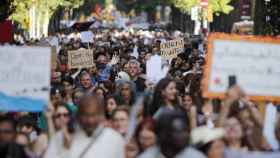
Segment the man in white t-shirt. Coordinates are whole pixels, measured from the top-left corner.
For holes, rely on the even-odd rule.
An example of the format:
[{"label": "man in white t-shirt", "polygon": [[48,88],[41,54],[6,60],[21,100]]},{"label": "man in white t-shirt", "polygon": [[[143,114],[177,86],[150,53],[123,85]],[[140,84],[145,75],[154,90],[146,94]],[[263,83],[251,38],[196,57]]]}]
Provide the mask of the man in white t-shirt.
[{"label": "man in white t-shirt", "polygon": [[94,157],[99,158],[124,158],[125,151],[124,150],[125,142],[123,138],[116,132],[109,128],[106,128],[101,124],[104,119],[104,113],[103,106],[100,100],[95,96],[85,96],[81,101],[79,107],[78,115],[79,127],[72,135],[64,131],[63,132],[59,132],[51,139],[49,147],[45,155],[45,158],[90,158]]}]

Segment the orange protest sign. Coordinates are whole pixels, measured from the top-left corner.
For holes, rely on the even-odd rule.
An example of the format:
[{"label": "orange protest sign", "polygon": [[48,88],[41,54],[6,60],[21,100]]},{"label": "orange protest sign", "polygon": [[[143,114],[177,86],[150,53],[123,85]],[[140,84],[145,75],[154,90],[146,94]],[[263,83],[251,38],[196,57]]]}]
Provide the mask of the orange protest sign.
[{"label": "orange protest sign", "polygon": [[280,101],[280,52],[279,54],[280,46],[280,40],[275,38],[269,37],[245,36],[230,34],[214,33],[209,35],[208,40],[208,49],[204,73],[203,86],[203,96],[210,98],[223,98],[228,87],[229,80],[229,76],[236,76],[237,84],[242,87],[252,100],[263,101]]}]

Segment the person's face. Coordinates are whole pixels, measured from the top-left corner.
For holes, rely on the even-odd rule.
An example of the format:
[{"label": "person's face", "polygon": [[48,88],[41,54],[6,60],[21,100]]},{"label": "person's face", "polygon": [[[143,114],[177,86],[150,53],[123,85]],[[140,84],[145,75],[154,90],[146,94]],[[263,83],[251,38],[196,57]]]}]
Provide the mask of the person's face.
[{"label": "person's face", "polygon": [[107,57],[103,55],[101,55],[97,58],[97,62],[101,64],[107,64],[108,62]]},{"label": "person's face", "polygon": [[129,122],[129,117],[127,113],[123,111],[117,111],[113,117],[113,126],[116,131],[123,135],[127,134]]},{"label": "person's face", "polygon": [[146,128],[144,128],[140,131],[139,136],[139,142],[141,146],[142,149],[145,150],[149,148],[150,147],[154,146],[156,143],[156,136],[154,132]]},{"label": "person's face", "polygon": [[142,60],[145,56],[145,52],[140,52],[140,58],[142,58]]},{"label": "person's face", "polygon": [[92,75],[93,75],[97,73],[97,68],[95,64],[94,66],[93,66],[89,69],[89,73]]},{"label": "person's face", "polygon": [[183,106],[185,109],[185,110],[189,111],[192,105],[193,104],[192,99],[190,95],[185,95],[183,98]]},{"label": "person's face", "polygon": [[55,126],[57,129],[60,129],[66,126],[68,125],[66,124],[68,124],[70,120],[70,116],[69,112],[65,107],[59,106],[55,112],[54,116],[54,120]]},{"label": "person's face", "polygon": [[226,133],[226,138],[228,141],[239,140],[241,139],[243,135],[242,130],[242,128],[240,122],[235,118],[229,118],[225,123],[225,128],[224,126]]},{"label": "person's face", "polygon": [[150,53],[149,53],[145,55],[145,61],[147,61],[151,58],[152,54]]},{"label": "person's face", "polygon": [[246,109],[244,110],[243,110],[239,113],[242,123],[243,127],[248,128],[253,128],[254,127],[254,123],[251,118],[250,116],[250,112]]},{"label": "person's face", "polygon": [[51,79],[53,83],[56,83],[61,82],[61,72],[52,72],[52,79]]},{"label": "person's face", "polygon": [[12,143],[15,139],[16,133],[14,129],[13,128],[12,124],[9,122],[4,122],[0,123],[0,144]]},{"label": "person's face", "polygon": [[21,132],[27,135],[30,135],[34,129],[31,125],[22,125],[24,126],[20,127],[20,132]]},{"label": "person's face", "polygon": [[103,117],[100,111],[100,110],[96,104],[97,104],[96,102],[92,101],[91,101],[88,106],[84,106],[80,107],[79,119],[79,123],[81,127],[85,132],[88,136],[91,136],[96,128],[97,128],[99,124],[102,120]]},{"label": "person's face", "polygon": [[139,68],[137,64],[129,64],[129,73],[131,77],[137,77],[137,76],[139,73]]},{"label": "person's face", "polygon": [[126,157],[127,158],[136,158],[139,152],[139,149],[136,142],[133,140],[132,140],[128,142],[125,147]]},{"label": "person's face", "polygon": [[80,99],[83,95],[83,93],[81,92],[77,92],[74,94],[73,103],[76,105],[78,105],[78,103],[80,100]]},{"label": "person's face", "polygon": [[175,82],[170,82],[166,88],[164,89],[163,94],[163,98],[164,98],[169,101],[173,101],[176,100],[177,93],[176,84]]},{"label": "person's face", "polygon": [[96,95],[102,99],[104,98],[104,93],[102,89],[97,89],[95,93],[96,93]]},{"label": "person's face", "polygon": [[177,58],[175,63],[177,67],[178,66],[181,64],[182,64],[183,60],[181,58]]},{"label": "person's face", "polygon": [[52,95],[51,96],[51,100],[53,104],[57,104],[57,103],[62,101],[63,99],[60,93],[56,93]]},{"label": "person's face", "polygon": [[194,49],[193,51],[193,55],[196,57],[200,56],[199,55],[199,50],[198,49]]},{"label": "person's face", "polygon": [[108,99],[107,104],[107,110],[106,108],[107,112],[111,114],[116,107],[117,107],[117,103],[116,103],[115,99],[112,98]]},{"label": "person's face", "polygon": [[129,84],[124,84],[121,89],[121,93],[124,98],[126,99],[130,99],[131,97],[131,88]]},{"label": "person's face", "polygon": [[67,94],[71,94],[73,89],[73,86],[68,82],[64,81],[63,83],[64,89]]},{"label": "person's face", "polygon": [[16,137],[16,143],[23,146],[27,146],[29,142],[28,139],[28,137],[26,135],[22,134],[18,134]]},{"label": "person's face", "polygon": [[83,75],[81,79],[81,83],[84,88],[88,89],[92,87],[92,83],[90,75],[86,74],[88,75]]},{"label": "person's face", "polygon": [[211,146],[208,152],[208,158],[223,158],[224,156],[224,151],[225,145],[223,141],[221,140],[215,140],[211,145]]},{"label": "person's face", "polygon": [[73,45],[75,49],[76,49],[80,48],[81,44],[80,46],[80,42],[75,42]]},{"label": "person's face", "polygon": [[129,64],[125,64],[124,66],[124,70],[125,72],[129,72]]}]

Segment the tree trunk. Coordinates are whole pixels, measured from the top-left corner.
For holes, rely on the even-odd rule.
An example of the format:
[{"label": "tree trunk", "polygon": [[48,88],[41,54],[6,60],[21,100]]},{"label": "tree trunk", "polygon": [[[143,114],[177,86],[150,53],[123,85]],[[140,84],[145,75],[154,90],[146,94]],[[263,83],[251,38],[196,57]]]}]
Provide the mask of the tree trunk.
[{"label": "tree trunk", "polygon": [[264,0],[256,0],[255,4],[255,8],[254,25],[254,34],[258,35],[262,35],[266,32],[264,31],[265,25],[265,4]]}]

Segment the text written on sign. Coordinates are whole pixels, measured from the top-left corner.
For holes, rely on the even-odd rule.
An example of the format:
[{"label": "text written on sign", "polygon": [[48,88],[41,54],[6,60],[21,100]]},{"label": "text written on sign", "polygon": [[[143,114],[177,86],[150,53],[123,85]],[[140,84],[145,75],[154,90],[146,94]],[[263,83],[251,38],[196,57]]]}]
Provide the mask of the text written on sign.
[{"label": "text written on sign", "polygon": [[92,50],[80,49],[82,50],[73,51],[69,51],[68,54],[69,60],[68,58],[68,63],[69,67],[73,69],[76,68],[85,68],[92,67],[94,65],[93,56],[93,52]]},{"label": "text written on sign", "polygon": [[179,39],[172,40],[162,43],[161,42],[160,49],[160,50],[162,58],[167,59],[171,59],[177,57],[178,54],[184,51],[184,40],[183,38],[179,38]]}]

